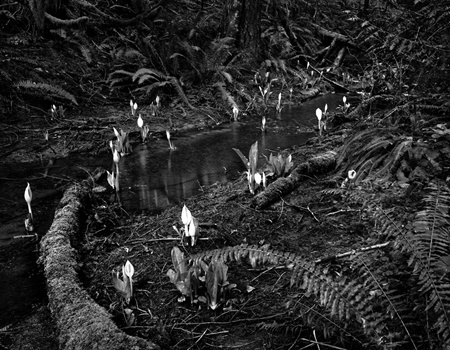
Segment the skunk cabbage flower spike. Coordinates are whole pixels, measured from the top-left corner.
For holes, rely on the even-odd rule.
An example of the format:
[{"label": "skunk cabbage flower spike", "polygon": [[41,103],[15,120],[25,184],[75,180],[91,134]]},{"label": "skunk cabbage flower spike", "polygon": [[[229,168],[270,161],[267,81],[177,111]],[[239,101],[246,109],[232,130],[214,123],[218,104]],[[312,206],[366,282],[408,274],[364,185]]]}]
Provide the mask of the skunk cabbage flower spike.
[{"label": "skunk cabbage flower spike", "polygon": [[114,149],[113,157],[113,161],[117,164],[118,164],[120,159],[120,155],[118,151],[116,150],[118,149]]},{"label": "skunk cabbage flower spike", "polygon": [[239,110],[235,104],[233,107],[233,116],[235,121],[237,121],[238,118]]},{"label": "skunk cabbage flower spike", "polygon": [[188,226],[192,219],[192,216],[188,208],[184,205],[182,210],[182,214],[181,216],[182,222],[185,226],[185,235],[188,231]]},{"label": "skunk cabbage flower spike", "polygon": [[33,216],[31,207],[32,195],[32,191],[29,183],[27,183],[27,186],[25,190],[24,196],[26,203],[27,201],[28,211],[30,215],[33,220]]}]

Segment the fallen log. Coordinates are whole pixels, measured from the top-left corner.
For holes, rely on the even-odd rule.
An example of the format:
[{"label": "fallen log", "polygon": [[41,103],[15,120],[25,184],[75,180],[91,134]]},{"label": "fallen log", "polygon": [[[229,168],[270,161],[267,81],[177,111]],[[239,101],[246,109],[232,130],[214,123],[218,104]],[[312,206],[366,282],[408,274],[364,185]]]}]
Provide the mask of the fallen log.
[{"label": "fallen log", "polygon": [[267,207],[274,202],[277,201],[297,188],[305,175],[310,176],[320,174],[324,174],[334,169],[336,165],[337,155],[336,151],[328,151],[313,157],[297,166],[288,177],[283,177],[278,179],[269,185],[265,190],[254,197],[252,201],[251,206],[257,209],[262,209]]},{"label": "fallen log", "polygon": [[82,218],[84,207],[91,192],[91,187],[86,180],[83,184],[76,184],[67,189],[55,214],[53,223],[41,242],[40,262],[43,266],[46,279],[49,307],[59,333],[58,335],[59,349],[64,350],[105,349],[113,350],[126,349],[144,349],[151,350],[160,348],[156,345],[141,338],[129,336],[119,329],[112,320],[112,316],[102,307],[95,302],[83,287],[77,272],[78,268],[77,253],[73,244],[79,241],[80,218]]}]

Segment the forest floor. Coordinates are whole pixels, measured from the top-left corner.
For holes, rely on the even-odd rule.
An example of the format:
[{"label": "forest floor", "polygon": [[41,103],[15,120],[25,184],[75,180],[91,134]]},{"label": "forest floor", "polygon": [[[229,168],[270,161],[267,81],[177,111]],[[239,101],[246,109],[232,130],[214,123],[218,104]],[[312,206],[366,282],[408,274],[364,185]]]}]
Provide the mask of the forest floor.
[{"label": "forest floor", "polygon": [[[203,187],[201,193],[157,215],[126,213],[112,200],[111,191],[93,195],[82,230],[85,235],[79,250],[83,283],[96,302],[108,310],[119,327],[129,334],[149,339],[165,349],[217,348],[232,349],[280,349],[299,348],[322,342],[346,348],[363,346],[355,338],[349,337],[341,344],[339,337],[326,339],[322,333],[306,325],[300,310],[310,307],[320,313],[320,307],[298,286],[302,281],[291,284],[292,270],[283,263],[260,267],[250,265],[247,260],[229,263],[228,280],[232,286],[221,300],[217,309],[212,311],[201,299],[180,301],[181,294],[170,281],[166,271],[172,268],[171,249],[178,245],[187,257],[224,247],[252,246],[257,250],[273,249],[281,253],[291,253],[305,260],[328,264],[328,258],[380,243],[376,218],[379,208],[395,213],[407,226],[422,203],[422,186],[412,190],[396,181],[364,182],[344,186],[348,164],[341,164],[326,173],[304,176],[295,189],[264,208],[256,208],[244,175],[232,182]],[[128,99],[123,104],[123,115],[112,112],[117,106],[102,104],[74,109],[53,117],[47,109],[22,111],[14,121],[3,120],[0,134],[1,162],[10,164],[66,156],[72,152],[91,154],[108,151],[113,125],[136,130],[136,121],[128,116]],[[56,335],[46,306],[42,305],[31,317],[3,331],[4,343],[15,349],[33,349],[40,343],[39,349],[56,349]],[[305,145],[286,150],[283,154],[291,154],[295,166],[305,163],[315,156],[340,149],[348,135],[366,128],[368,124],[349,122],[327,132],[323,138],[314,137]],[[205,112],[184,112],[166,105],[165,116],[171,116],[174,130],[210,127],[230,120],[230,116],[210,108],[213,118]],[[134,294],[130,304],[126,303],[112,286],[111,271],[118,270],[128,259],[134,266]],[[194,247],[182,243],[173,226],[180,228],[183,203],[199,221],[199,240]],[[152,137],[163,137],[169,121],[167,117],[150,125]],[[49,69],[56,63],[50,55],[47,61],[38,56]],[[130,134],[132,142],[139,142],[139,135],[137,131]],[[107,182],[104,176],[98,185],[107,188]],[[48,141],[43,137],[47,129],[50,136]]]}]

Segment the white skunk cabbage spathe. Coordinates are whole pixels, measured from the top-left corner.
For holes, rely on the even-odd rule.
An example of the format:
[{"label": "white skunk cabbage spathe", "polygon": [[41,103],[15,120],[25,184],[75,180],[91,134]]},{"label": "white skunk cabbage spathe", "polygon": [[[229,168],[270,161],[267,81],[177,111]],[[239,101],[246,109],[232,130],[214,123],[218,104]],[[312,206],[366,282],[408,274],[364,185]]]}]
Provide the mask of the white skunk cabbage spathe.
[{"label": "white skunk cabbage spathe", "polygon": [[139,128],[142,128],[144,124],[143,120],[140,114],[139,115],[139,116],[137,120],[137,124]]},{"label": "white skunk cabbage spathe", "polygon": [[132,264],[127,260],[123,268],[123,274],[131,279],[134,274],[134,268]]},{"label": "white skunk cabbage spathe", "polygon": [[320,122],[322,118],[322,110],[319,108],[317,108],[316,111],[316,116],[319,121]]},{"label": "white skunk cabbage spathe", "polygon": [[175,150],[175,146],[174,145],[171,141],[171,136],[169,130],[166,130],[166,136],[169,143],[169,146],[170,150]]},{"label": "white skunk cabbage spathe", "polygon": [[235,105],[234,104],[232,109],[234,121],[237,121],[238,119],[239,110],[237,106]]},{"label": "white skunk cabbage spathe", "polygon": [[109,185],[114,189],[115,187],[115,176],[114,172],[111,172],[111,174],[108,170],[107,173],[107,180]]},{"label": "white skunk cabbage spathe", "polygon": [[319,135],[321,136],[322,134],[322,121],[321,123],[322,117],[322,110],[319,108],[317,108],[316,111],[316,116],[318,120]]},{"label": "white skunk cabbage spathe", "polygon": [[186,234],[186,236],[191,238],[191,246],[193,246],[196,244],[198,233],[198,221],[193,215],[191,221],[188,226],[188,230]]},{"label": "white skunk cabbage spathe", "polygon": [[119,163],[120,159],[120,155],[118,151],[116,150],[118,149],[114,149],[113,156],[113,161],[117,164]]},{"label": "white skunk cabbage spathe", "polygon": [[256,172],[258,173],[255,173],[254,178],[255,183],[258,187],[261,183],[262,177],[260,173]]},{"label": "white skunk cabbage spathe", "polygon": [[189,228],[188,227],[188,226],[192,219],[192,217],[191,213],[188,208],[187,208],[185,204],[183,207],[181,216],[182,222],[185,226],[185,233],[187,233]]},{"label": "white skunk cabbage spathe", "polygon": [[24,193],[24,198],[26,202],[28,207],[28,211],[31,217],[32,220],[33,218],[33,216],[31,207],[32,195],[32,191],[29,183],[27,183],[27,186]]},{"label": "white skunk cabbage spathe", "polygon": [[181,216],[182,222],[184,225],[184,232],[186,237],[191,237],[191,246],[194,246],[196,242],[197,238],[198,228],[198,220],[193,216],[192,215],[188,208],[184,205],[182,210],[182,214]]}]

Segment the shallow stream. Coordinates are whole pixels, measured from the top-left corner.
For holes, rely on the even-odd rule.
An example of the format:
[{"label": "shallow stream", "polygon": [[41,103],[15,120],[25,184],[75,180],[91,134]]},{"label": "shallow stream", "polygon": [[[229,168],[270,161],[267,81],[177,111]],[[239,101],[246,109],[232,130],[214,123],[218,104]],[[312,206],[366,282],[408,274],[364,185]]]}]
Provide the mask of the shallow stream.
[{"label": "shallow stream", "polygon": [[[193,131],[178,135],[172,139],[176,148],[174,151],[169,150],[167,140],[135,145],[133,153],[120,160],[121,201],[127,211],[145,210],[158,211],[168,206],[176,204],[199,192],[203,186],[234,180],[246,168],[232,148],[239,148],[246,156],[252,143],[258,141],[260,154],[268,155],[304,143],[317,132],[314,129],[317,124],[315,113],[317,107],[323,109],[328,103],[328,110],[333,111],[337,106],[342,105],[342,95],[331,94],[315,98],[300,105],[284,108],[280,118],[276,118],[274,113],[267,115],[267,132],[261,132],[261,118],[244,117],[239,121],[210,130]],[[19,320],[32,311],[33,307],[45,301],[46,294],[43,279],[35,263],[37,256],[37,245],[29,238],[16,238],[26,234],[23,223],[27,210],[23,195],[27,181],[33,189],[33,204],[38,236],[45,234],[52,222],[54,210],[58,203],[61,193],[60,189],[71,179],[85,179],[88,173],[100,166],[108,169],[112,167],[111,153],[95,156],[73,155],[67,158],[56,159],[49,164],[36,163],[4,165],[0,166],[0,282],[0,329]],[[260,167],[264,160],[260,158]]]}]

